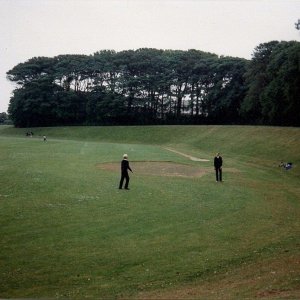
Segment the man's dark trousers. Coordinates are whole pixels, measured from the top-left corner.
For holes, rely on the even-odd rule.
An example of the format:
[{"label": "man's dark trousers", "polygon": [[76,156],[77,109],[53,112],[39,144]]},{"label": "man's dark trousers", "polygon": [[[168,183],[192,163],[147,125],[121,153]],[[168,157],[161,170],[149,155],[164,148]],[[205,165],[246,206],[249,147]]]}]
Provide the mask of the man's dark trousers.
[{"label": "man's dark trousers", "polygon": [[119,189],[122,189],[123,183],[125,178],[125,189],[127,189],[129,184],[129,181],[130,179],[127,171],[121,173],[121,178],[119,186]]},{"label": "man's dark trousers", "polygon": [[219,168],[215,168],[216,174],[216,181],[222,181],[222,168],[221,167]]}]

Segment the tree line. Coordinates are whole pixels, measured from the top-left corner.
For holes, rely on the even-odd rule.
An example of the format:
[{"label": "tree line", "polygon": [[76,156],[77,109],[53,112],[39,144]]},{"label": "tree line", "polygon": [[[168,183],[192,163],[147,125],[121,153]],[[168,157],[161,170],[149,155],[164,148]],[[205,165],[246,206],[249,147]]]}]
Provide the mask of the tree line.
[{"label": "tree line", "polygon": [[16,127],[72,125],[192,124],[262,124],[299,126],[300,100],[300,42],[282,42],[274,41],[256,46],[251,60],[222,56],[197,50],[163,50],[147,48],[121,51],[105,50],[97,52],[92,55],[61,55],[54,57],[35,57],[17,65],[7,73],[7,78],[17,85],[10,100],[8,112]]},{"label": "tree line", "polygon": [[9,121],[9,117],[7,113],[5,112],[1,112],[0,115],[0,125],[10,125],[12,124],[10,120]]}]

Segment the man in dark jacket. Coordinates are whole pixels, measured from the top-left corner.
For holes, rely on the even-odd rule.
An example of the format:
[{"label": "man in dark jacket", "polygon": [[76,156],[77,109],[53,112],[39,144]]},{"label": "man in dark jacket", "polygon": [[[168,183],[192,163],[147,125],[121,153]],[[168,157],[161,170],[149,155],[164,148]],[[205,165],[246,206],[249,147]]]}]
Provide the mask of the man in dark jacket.
[{"label": "man in dark jacket", "polygon": [[123,159],[121,163],[121,177],[119,187],[119,189],[122,189],[123,183],[125,178],[125,189],[128,190],[130,189],[128,188],[130,177],[129,179],[128,170],[129,170],[133,173],[132,169],[130,168],[127,154],[124,154],[123,157]]},{"label": "man in dark jacket", "polygon": [[219,153],[217,153],[214,159],[214,166],[216,173],[216,179],[217,183],[218,181],[222,182],[222,162],[223,164],[222,158]]}]

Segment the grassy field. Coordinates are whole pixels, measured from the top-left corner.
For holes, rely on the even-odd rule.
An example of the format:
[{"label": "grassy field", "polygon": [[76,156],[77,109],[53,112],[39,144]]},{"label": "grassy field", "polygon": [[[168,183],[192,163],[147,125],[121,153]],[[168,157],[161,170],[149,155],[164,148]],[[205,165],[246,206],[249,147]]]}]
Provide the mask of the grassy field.
[{"label": "grassy field", "polygon": [[[21,129],[5,126],[0,126],[0,248],[0,298],[63,298],[80,299],[84,298],[137,299],[184,299],[300,298],[300,128],[236,126],[160,126],[130,127],[68,127]],[[130,191],[119,190],[119,164],[123,153],[127,153],[134,172],[131,176]],[[218,150],[224,158],[224,183],[215,183],[212,160]],[[282,161],[295,163],[289,172],[277,166]],[[194,161],[169,149],[211,161]],[[173,174],[166,174],[163,167],[166,162],[171,163]],[[25,137],[25,132],[33,130],[34,138]],[[194,170],[201,170],[201,176],[194,176]],[[44,133],[48,140],[43,142]],[[150,169],[151,161],[155,167]],[[118,167],[104,168],[108,165]]]}]

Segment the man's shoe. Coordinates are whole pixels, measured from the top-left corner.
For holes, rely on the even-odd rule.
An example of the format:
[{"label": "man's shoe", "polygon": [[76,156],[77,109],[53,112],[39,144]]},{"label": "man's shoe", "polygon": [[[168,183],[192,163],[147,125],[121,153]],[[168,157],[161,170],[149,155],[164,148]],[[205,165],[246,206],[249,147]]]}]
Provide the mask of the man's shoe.
[{"label": "man's shoe", "polygon": [[131,190],[129,188],[125,188],[127,190]]}]

